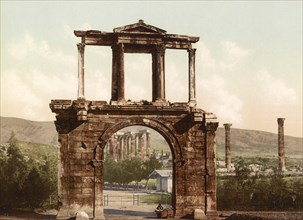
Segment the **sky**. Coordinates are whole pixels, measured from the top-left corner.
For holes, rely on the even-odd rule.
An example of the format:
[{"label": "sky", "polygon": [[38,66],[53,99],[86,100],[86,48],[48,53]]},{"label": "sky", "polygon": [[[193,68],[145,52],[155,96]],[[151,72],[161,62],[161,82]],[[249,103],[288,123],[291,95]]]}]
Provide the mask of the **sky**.
[{"label": "sky", "polygon": [[[165,30],[170,34],[180,34],[200,37],[200,41],[192,46],[197,49],[196,56],[196,92],[198,107],[217,116],[220,126],[226,123],[232,123],[232,128],[259,130],[277,133],[277,118],[285,118],[285,135],[303,137],[302,120],[302,1],[5,1],[1,0],[1,116],[22,118],[37,121],[55,121],[55,114],[50,111],[49,104],[52,99],[77,99],[77,70],[78,54],[76,45],[81,40],[72,34],[74,30],[99,30],[112,33],[113,28],[135,23],[142,18],[145,23]],[[111,47],[85,46],[85,97],[89,100],[110,100],[111,88]],[[151,100],[151,54],[125,54],[125,98],[136,101],[143,100]],[[186,102],[188,98],[188,53],[184,50],[165,50],[165,67],[166,99],[172,102]]]}]

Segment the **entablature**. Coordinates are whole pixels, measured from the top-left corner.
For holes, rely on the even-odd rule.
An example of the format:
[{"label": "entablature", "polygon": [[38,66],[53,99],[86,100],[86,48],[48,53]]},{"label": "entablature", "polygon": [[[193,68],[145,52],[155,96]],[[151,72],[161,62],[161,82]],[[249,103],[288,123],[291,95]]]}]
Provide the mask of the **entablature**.
[{"label": "entablature", "polygon": [[[86,45],[109,46],[115,45],[119,43],[128,44],[132,47],[136,45],[162,45],[166,48],[171,49],[186,49],[191,48],[191,44],[199,41],[199,37],[190,36],[186,35],[168,34],[163,30],[159,28],[149,25],[145,24],[141,19],[139,22],[131,25],[127,25],[119,28],[115,28],[113,32],[105,32],[97,30],[93,30],[83,31],[78,30],[74,31],[75,36],[82,38],[82,43],[85,43]],[[139,48],[137,52],[142,52]],[[134,52],[134,49],[128,51]],[[147,50],[143,52],[148,52]]]}]

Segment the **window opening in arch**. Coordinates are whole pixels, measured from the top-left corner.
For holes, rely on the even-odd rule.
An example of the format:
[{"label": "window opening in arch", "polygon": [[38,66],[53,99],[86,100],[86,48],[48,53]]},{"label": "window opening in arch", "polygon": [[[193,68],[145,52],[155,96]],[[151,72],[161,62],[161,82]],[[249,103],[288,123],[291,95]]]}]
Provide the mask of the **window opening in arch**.
[{"label": "window opening in arch", "polygon": [[125,53],[124,55],[125,75],[124,73],[125,79],[125,98],[127,102],[127,100],[134,101],[139,101],[143,100],[152,101],[152,58],[151,54],[145,54]]},{"label": "window opening in arch", "polygon": [[109,102],[111,95],[111,90],[112,60],[112,53],[110,48],[101,46],[97,47],[89,46],[85,46],[85,61],[84,65],[85,69],[84,76],[84,81],[85,85],[84,88],[85,98],[89,100],[100,100]]},{"label": "window opening in arch", "polygon": [[188,52],[185,50],[171,50],[167,49],[165,55],[165,76],[166,96],[166,100],[170,101],[171,102],[187,102],[188,100]]}]

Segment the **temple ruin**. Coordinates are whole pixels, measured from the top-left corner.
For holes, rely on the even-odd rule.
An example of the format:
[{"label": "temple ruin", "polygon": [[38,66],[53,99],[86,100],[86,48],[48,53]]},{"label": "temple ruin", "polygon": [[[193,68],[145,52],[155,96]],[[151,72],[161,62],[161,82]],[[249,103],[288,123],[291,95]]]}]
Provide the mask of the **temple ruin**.
[{"label": "temple ruin", "polygon": [[[161,134],[167,142],[171,150],[173,163],[173,176],[172,203],[175,218],[188,217],[192,216],[195,210],[203,210],[209,219],[214,219],[218,218],[216,196],[216,162],[214,146],[215,140],[215,134],[218,124],[214,115],[196,107],[195,62],[195,55],[196,49],[191,46],[198,41],[200,37],[172,34],[168,34],[165,30],[146,24],[142,19],[140,22],[112,29],[113,33],[96,30],[74,31],[74,34],[82,40],[78,45],[78,96],[76,100],[51,100],[50,107],[52,111],[57,114],[55,123],[59,138],[60,145],[59,191],[60,208],[56,219],[69,219],[81,211],[87,213],[91,219],[104,219],[103,192],[103,162],[105,147],[116,140],[111,138],[122,128],[135,125],[144,126],[155,130]],[[109,46],[112,50],[112,68],[111,101],[94,101],[85,99],[84,77],[84,52],[86,46]],[[124,92],[124,53],[146,53],[152,55],[152,100],[145,102],[126,102]],[[165,74],[167,74],[166,80],[170,80],[169,73],[165,73],[165,52],[169,49],[183,50],[188,53],[188,99],[181,103],[170,103],[165,96]],[[134,145],[133,136],[129,133],[131,153]],[[144,69],[141,74],[145,74]],[[120,152],[119,157],[123,156]]]},{"label": "temple ruin", "polygon": [[122,132],[120,131],[114,134],[110,139],[104,150],[104,154],[112,157],[115,161],[129,159],[136,157],[140,158],[142,160],[149,160],[151,155],[151,136],[149,131],[147,130],[141,130],[138,132]]}]

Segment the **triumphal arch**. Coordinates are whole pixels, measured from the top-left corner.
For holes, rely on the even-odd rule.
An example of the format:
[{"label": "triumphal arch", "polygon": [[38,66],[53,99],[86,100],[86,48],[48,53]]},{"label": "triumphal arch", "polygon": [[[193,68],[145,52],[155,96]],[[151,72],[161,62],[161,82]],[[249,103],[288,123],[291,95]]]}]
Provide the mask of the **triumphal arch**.
[{"label": "triumphal arch", "polygon": [[[59,193],[61,206],[56,219],[67,219],[82,211],[87,213],[91,219],[104,219],[103,194],[103,160],[104,148],[113,135],[119,130],[128,126],[139,125],[145,126],[156,130],[165,138],[169,145],[173,156],[173,186],[172,201],[175,218],[179,218],[192,215],[195,209],[202,209],[210,220],[217,217],[216,196],[215,154],[214,146],[215,134],[218,124],[214,116],[196,107],[195,68],[195,50],[192,46],[199,38],[185,35],[169,34],[164,30],[147,24],[142,20],[140,22],[112,29],[114,32],[105,32],[96,30],[74,31],[75,35],[82,40],[78,45],[78,96],[76,100],[52,100],[49,107],[56,115],[55,125],[59,136],[60,148]],[[112,50],[112,66],[111,101],[93,101],[85,99],[84,88],[84,54],[86,46],[110,46]],[[124,90],[124,53],[146,53],[152,55],[152,100],[144,101],[126,101]],[[165,96],[165,50],[176,49],[183,50],[188,53],[188,99],[183,103],[170,103]],[[166,80],[175,80],[169,77],[168,72]],[[141,74],[145,74],[143,68]]]}]

